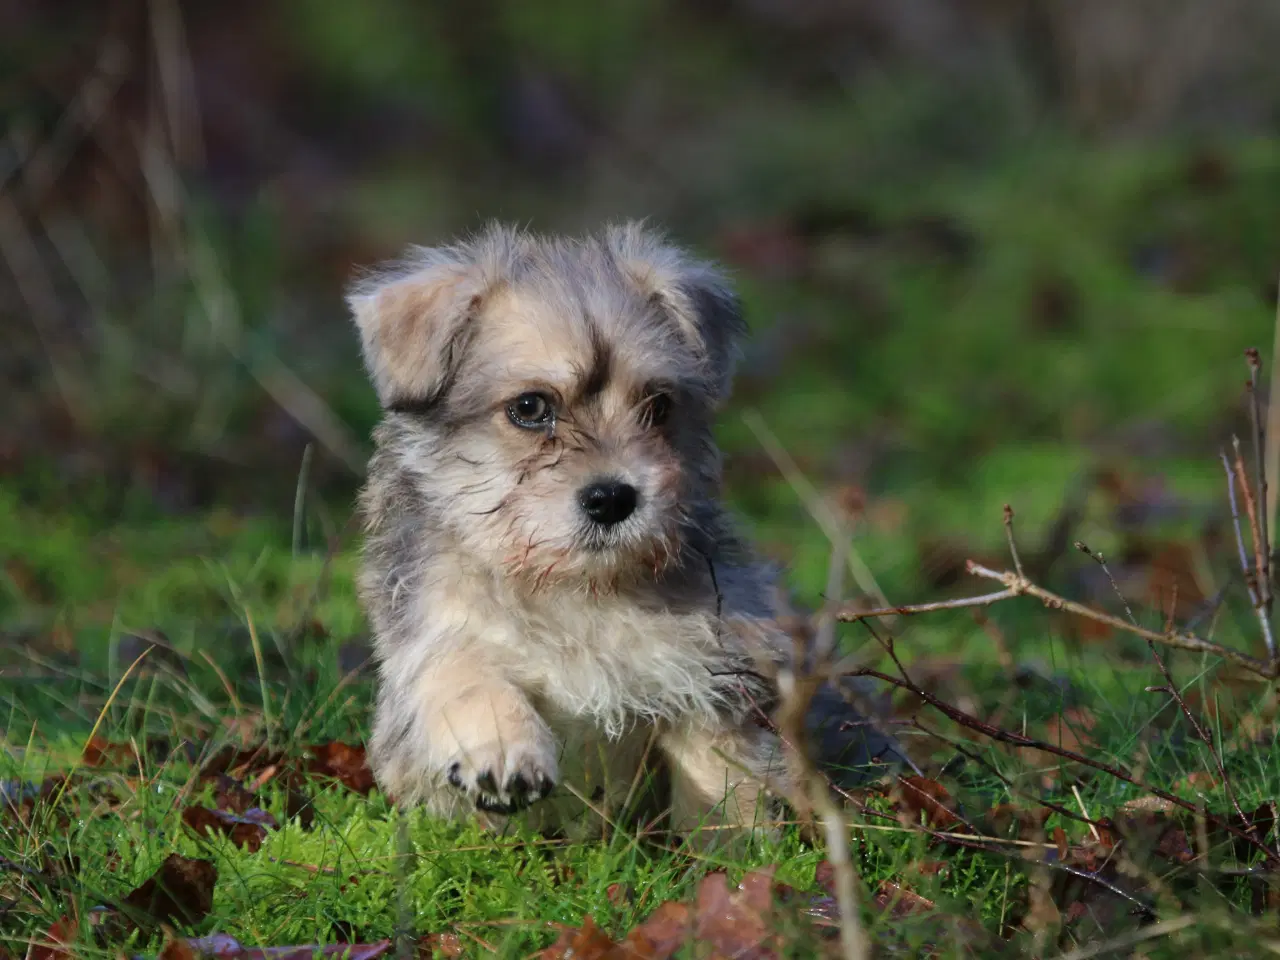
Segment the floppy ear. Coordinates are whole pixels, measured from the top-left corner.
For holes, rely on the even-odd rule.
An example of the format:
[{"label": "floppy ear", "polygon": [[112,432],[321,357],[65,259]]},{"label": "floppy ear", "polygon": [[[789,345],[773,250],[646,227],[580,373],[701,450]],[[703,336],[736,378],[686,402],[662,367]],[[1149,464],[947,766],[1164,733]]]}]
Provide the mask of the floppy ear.
[{"label": "floppy ear", "polygon": [[643,294],[662,309],[702,359],[711,401],[718,404],[728,396],[746,327],[739,299],[721,272],[710,263],[693,258],[674,246],[667,244],[660,233],[647,229],[637,221],[608,229],[606,243],[611,256]]},{"label": "floppy ear", "polygon": [[435,248],[415,247],[398,263],[370,275],[350,289],[346,299],[360,334],[365,364],[383,408],[426,409],[439,402],[448,391],[474,330],[475,320],[484,297],[507,273],[520,240],[515,232],[494,225],[478,237],[458,246]]}]

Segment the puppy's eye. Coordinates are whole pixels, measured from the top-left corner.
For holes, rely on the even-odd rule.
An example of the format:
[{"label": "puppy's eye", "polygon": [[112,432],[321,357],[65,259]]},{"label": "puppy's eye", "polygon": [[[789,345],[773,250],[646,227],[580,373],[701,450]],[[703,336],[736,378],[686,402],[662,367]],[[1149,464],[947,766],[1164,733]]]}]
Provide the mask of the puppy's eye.
[{"label": "puppy's eye", "polygon": [[543,394],[530,392],[518,396],[507,405],[506,411],[509,418],[515,425],[525,429],[542,429],[554,420],[554,409],[548,399]]},{"label": "puppy's eye", "polygon": [[642,422],[649,427],[661,427],[669,417],[672,405],[671,397],[667,393],[658,392],[649,397],[642,407],[641,414]]}]

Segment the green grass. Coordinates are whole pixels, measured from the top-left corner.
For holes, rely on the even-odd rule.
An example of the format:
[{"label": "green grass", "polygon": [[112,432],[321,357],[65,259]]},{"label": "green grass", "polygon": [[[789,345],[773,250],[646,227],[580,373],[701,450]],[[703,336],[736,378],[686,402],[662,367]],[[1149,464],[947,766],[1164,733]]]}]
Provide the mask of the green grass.
[{"label": "green grass", "polygon": [[[740,278],[756,334],[785,312],[808,339],[765,375],[755,373],[721,425],[731,497],[757,541],[786,562],[789,583],[804,600],[819,597],[829,549],[799,496],[764,457],[740,413],[755,408],[822,489],[856,481],[869,504],[854,545],[895,604],[988,588],[979,581],[943,582],[927,573],[941,543],[1003,562],[1002,504],[1015,505],[1019,540],[1029,554],[1090,470],[1110,469],[1133,482],[1158,481],[1190,511],[1123,528],[1112,495],[1091,486],[1072,535],[1119,562],[1140,543],[1204,547],[1213,587],[1231,577],[1233,544],[1221,538],[1225,493],[1214,451],[1241,427],[1242,350],[1272,343],[1272,308],[1259,293],[1280,260],[1280,144],[1259,142],[1230,151],[1231,181],[1212,193],[1187,187],[1185,151],[1033,152],[981,177],[942,176],[921,189],[855,197],[891,228],[921,214],[951,217],[975,237],[972,262],[951,262],[899,243],[828,237],[807,279]],[[360,741],[369,729],[370,672],[353,675],[367,631],[353,591],[354,541],[338,535],[350,506],[339,484],[308,500],[297,552],[291,514],[297,476],[277,457],[253,482],[259,508],[247,509],[232,494],[210,509],[163,514],[142,490],[124,495],[91,477],[66,484],[54,458],[35,457],[0,483],[1,780],[9,792],[75,767],[91,731],[115,743],[192,740],[207,757],[225,743],[266,741],[295,755],[307,744]],[[184,805],[213,802],[185,757],[161,763],[143,749],[144,764],[81,769],[76,784],[30,822],[0,811],[0,942],[16,955],[64,914],[79,918],[85,955],[158,948],[159,935],[101,944],[90,931],[94,907],[122,899],[174,852],[211,859],[219,872],[211,914],[187,933],[225,932],[252,946],[455,933],[469,950],[524,957],[588,915],[619,937],[666,900],[690,901],[707,870],[778,866],[777,879],[811,892],[823,852],[794,827],[729,864],[618,833],[597,844],[552,844],[518,831],[499,837],[393,812],[377,791],[367,797],[309,777],[315,825],[288,820],[279,782],[264,785],[258,800],[280,823],[255,853],[192,835],[180,822]],[[1225,816],[1232,807],[1224,788],[1201,777],[1217,765],[1166,695],[1145,689],[1163,682],[1141,640],[1079,638],[1066,620],[1023,599],[987,611],[1021,675],[1014,683],[990,631],[963,611],[902,622],[896,646],[913,678],[971,713],[1047,740],[1061,716],[1093,719],[1080,751]],[[312,354],[264,322],[272,261],[229,258],[245,321],[235,358],[205,340],[191,290],[163,291],[187,309],[185,325],[165,331],[161,306],[137,328],[198,373],[195,390],[161,397],[129,371],[130,336],[85,381],[102,396],[93,428],[109,445],[135,433],[181,450],[250,434],[263,402],[254,356],[288,356],[361,438],[374,412],[352,352]],[[1021,928],[1039,874],[1012,844],[997,853],[939,846],[898,822],[886,797],[851,815],[855,864],[868,891],[890,880],[1028,951],[1035,932]],[[964,816],[1007,841],[1032,835],[988,817],[1001,804],[1036,810],[1035,797],[1095,818],[1116,817],[1145,791],[1097,771],[976,738],[959,742],[983,761],[960,762],[951,746],[904,729],[930,775],[944,784]],[[1191,916],[1190,925],[1151,941],[1148,956],[1231,955],[1277,939],[1274,920],[1250,915],[1258,887],[1276,893],[1274,873],[1198,875],[1149,841],[1124,844],[1124,870],[1113,879],[1165,922]],[[1238,680],[1212,661],[1179,653],[1169,658],[1188,703],[1207,722],[1246,812],[1280,795],[1274,691]],[[1087,906],[1040,955],[1134,932],[1128,906],[1085,882],[1074,895],[1057,869],[1048,874],[1064,914],[1073,895]],[[1132,250],[1148,241],[1195,246],[1195,274],[1179,289],[1136,272]],[[1111,591],[1081,585],[1091,561],[1068,550],[1047,572],[1047,586],[1118,612]],[[1256,626],[1237,593],[1204,629],[1216,640],[1257,651]],[[938,940],[937,930],[869,910],[878,937]],[[1046,326],[1035,297],[1048,279],[1069,289],[1075,308]],[[1078,850],[1091,838],[1088,826],[1056,812],[1042,826]],[[1256,868],[1214,833],[1210,858],[1216,867]],[[1132,588],[1142,622],[1159,627],[1163,617],[1141,585]],[[865,471],[844,470],[844,457],[866,444],[878,450]],[[812,934],[793,916],[793,955],[812,956]],[[880,314],[848,310],[853,289],[869,290]],[[957,741],[965,734],[926,708],[920,720]],[[173,648],[133,665],[154,630]],[[847,648],[871,650],[865,631],[844,627]],[[1151,565],[1139,557],[1124,568],[1140,577]],[[267,226],[248,245],[270,250]]]}]

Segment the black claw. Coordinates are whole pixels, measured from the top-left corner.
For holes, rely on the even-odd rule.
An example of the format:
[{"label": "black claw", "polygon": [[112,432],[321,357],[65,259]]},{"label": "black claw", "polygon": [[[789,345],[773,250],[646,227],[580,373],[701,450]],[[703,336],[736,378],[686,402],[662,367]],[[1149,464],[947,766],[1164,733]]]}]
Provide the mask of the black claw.
[{"label": "black claw", "polygon": [[539,774],[537,785],[537,793],[538,799],[544,798],[550,794],[554,786],[554,782],[546,774]]},{"label": "black claw", "polygon": [[476,779],[476,784],[479,790],[491,794],[496,794],[499,792],[496,780],[491,770],[486,770],[479,775]]},{"label": "black claw", "polygon": [[475,798],[475,806],[481,811],[506,815],[514,814],[521,809],[522,805],[513,800],[506,802],[482,795]]},{"label": "black claw", "polygon": [[447,777],[449,783],[456,788],[463,789],[463,784],[460,773],[460,763],[455,762],[448,768]]},{"label": "black claw", "polygon": [[530,786],[522,773],[516,773],[508,783],[506,792],[510,794],[514,801],[523,801],[528,795],[530,791]]}]

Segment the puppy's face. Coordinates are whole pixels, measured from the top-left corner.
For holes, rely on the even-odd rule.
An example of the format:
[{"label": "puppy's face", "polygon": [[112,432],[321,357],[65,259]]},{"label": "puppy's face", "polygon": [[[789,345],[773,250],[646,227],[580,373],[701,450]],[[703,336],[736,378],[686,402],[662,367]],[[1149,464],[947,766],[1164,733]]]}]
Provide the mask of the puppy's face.
[{"label": "puppy's face", "polygon": [[398,465],[410,474],[440,520],[476,559],[536,589],[556,583],[608,590],[625,581],[656,577],[684,549],[696,503],[716,495],[719,457],[710,441],[710,418],[727,391],[741,322],[733,298],[713,273],[634,225],[582,240],[545,240],[494,228],[461,247],[420,251],[397,274],[375,279],[351,297],[371,374],[388,415]]}]

